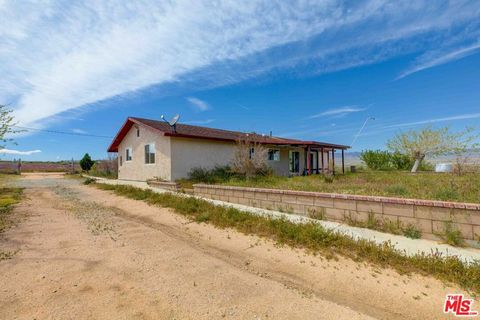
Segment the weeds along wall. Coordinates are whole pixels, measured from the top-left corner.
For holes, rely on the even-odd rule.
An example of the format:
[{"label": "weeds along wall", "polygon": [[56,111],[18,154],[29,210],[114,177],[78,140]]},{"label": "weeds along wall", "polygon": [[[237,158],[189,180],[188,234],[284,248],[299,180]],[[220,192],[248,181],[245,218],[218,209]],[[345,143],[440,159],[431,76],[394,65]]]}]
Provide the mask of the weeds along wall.
[{"label": "weeds along wall", "polygon": [[353,225],[369,227],[376,226],[401,230],[417,230],[419,235],[424,239],[442,240],[455,235],[468,244],[478,246],[480,239],[480,204],[476,204],[409,199],[369,196],[323,193],[270,189],[252,188],[199,184],[194,184],[194,194],[202,197],[261,208],[302,215],[314,218],[347,223]]}]

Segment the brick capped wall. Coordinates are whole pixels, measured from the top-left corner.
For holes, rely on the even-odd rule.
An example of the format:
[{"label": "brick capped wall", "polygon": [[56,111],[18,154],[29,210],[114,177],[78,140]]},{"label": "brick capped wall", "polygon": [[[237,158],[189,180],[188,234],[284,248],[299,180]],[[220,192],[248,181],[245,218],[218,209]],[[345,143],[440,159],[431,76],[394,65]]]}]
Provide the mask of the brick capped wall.
[{"label": "brick capped wall", "polygon": [[255,207],[320,218],[327,220],[342,222],[347,221],[351,223],[365,223],[370,219],[374,218],[380,223],[387,221],[398,223],[404,227],[413,224],[422,234],[422,238],[439,240],[439,234],[444,234],[447,226],[460,231],[463,239],[470,241],[480,241],[480,204],[435,201],[371,196],[337,194],[272,189],[250,188],[200,184],[194,184],[194,191],[195,195],[213,199]]},{"label": "brick capped wall", "polygon": [[180,188],[178,183],[174,182],[163,181],[153,180],[147,180],[147,184],[152,187],[163,189],[171,191],[178,191]]}]

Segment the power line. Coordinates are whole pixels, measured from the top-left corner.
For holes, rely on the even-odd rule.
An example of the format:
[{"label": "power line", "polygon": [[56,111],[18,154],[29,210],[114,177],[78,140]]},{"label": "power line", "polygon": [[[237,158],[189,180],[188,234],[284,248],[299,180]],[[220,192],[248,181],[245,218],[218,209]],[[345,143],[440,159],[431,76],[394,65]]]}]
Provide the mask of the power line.
[{"label": "power line", "polygon": [[109,136],[99,135],[84,133],[68,132],[56,130],[52,130],[44,129],[34,128],[19,126],[14,125],[13,127],[21,130],[34,131],[44,132],[48,133],[59,134],[69,135],[78,136],[89,137],[106,138],[111,139],[114,137]]}]

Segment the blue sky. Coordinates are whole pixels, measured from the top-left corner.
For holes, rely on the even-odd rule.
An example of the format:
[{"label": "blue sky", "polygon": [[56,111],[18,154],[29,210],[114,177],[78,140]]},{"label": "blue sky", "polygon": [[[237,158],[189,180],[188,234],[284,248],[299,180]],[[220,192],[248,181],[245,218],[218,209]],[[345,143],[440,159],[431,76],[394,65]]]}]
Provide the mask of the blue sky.
[{"label": "blue sky", "polygon": [[19,126],[75,134],[71,135],[40,131],[28,131],[16,136],[16,145],[10,144],[0,154],[1,160],[21,156],[25,160],[79,159],[86,151],[98,158],[106,157],[106,147],[127,116],[154,118],[181,114],[181,122],[235,130],[252,131],[302,139],[350,144],[366,118],[373,117],[353,146],[354,151],[370,148],[381,148],[394,133],[427,125],[448,126],[455,130],[480,123],[480,1],[431,1],[391,2],[377,0],[365,1],[220,1],[213,4],[205,1],[146,1],[132,3],[121,1],[20,1],[0,1],[0,103],[11,106]]}]

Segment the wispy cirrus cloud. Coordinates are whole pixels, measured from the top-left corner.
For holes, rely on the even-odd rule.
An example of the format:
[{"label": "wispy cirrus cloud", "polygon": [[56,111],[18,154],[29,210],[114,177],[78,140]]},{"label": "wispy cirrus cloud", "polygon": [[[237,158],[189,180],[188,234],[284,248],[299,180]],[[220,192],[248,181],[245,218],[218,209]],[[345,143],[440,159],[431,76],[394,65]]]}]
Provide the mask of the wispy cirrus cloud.
[{"label": "wispy cirrus cloud", "polygon": [[82,129],[76,128],[72,129],[73,134],[74,133],[81,134],[87,134],[88,132]]},{"label": "wispy cirrus cloud", "polygon": [[367,109],[365,108],[361,108],[357,106],[344,106],[336,108],[330,109],[329,109],[320,113],[309,116],[308,119],[313,119],[322,117],[337,116],[343,116],[348,114],[353,113],[364,111]]},{"label": "wispy cirrus cloud", "polygon": [[447,52],[441,51],[432,53],[422,56],[420,60],[419,58],[413,66],[402,73],[397,77],[397,80],[417,72],[440,65],[463,58],[470,55],[480,52],[480,42],[472,45],[451,51]]},{"label": "wispy cirrus cloud", "polygon": [[183,124],[198,125],[204,125],[209,124],[215,121],[215,119],[208,119],[204,120],[196,120],[186,121],[182,121]]},{"label": "wispy cirrus cloud", "polygon": [[383,128],[394,128],[403,127],[414,126],[423,125],[441,122],[460,120],[464,120],[475,119],[480,118],[480,113],[473,113],[469,114],[464,114],[446,117],[428,119],[419,121],[401,123],[399,124],[395,124],[386,126]]},{"label": "wispy cirrus cloud", "polygon": [[42,151],[40,150],[36,150],[24,151],[9,149],[0,149],[0,154],[17,155],[31,155],[36,153],[40,153]]},{"label": "wispy cirrus cloud", "polygon": [[462,47],[480,37],[478,17],[480,6],[479,1],[415,1],[410,3],[375,0],[348,2],[338,0],[322,1],[279,2],[264,0],[254,1],[222,1],[212,7],[208,1],[187,0],[127,2],[118,0],[87,0],[81,1],[0,1],[0,60],[2,64],[2,76],[0,80],[0,101],[12,102],[15,106],[15,116],[21,124],[37,124],[63,112],[76,109],[115,97],[123,97],[131,93],[153,86],[190,83],[197,86],[222,86],[283,69],[312,63],[307,72],[324,73],[377,62],[408,53]]},{"label": "wispy cirrus cloud", "polygon": [[193,97],[188,97],[187,100],[195,109],[197,111],[206,111],[210,109],[210,105],[206,102],[197,98]]}]

